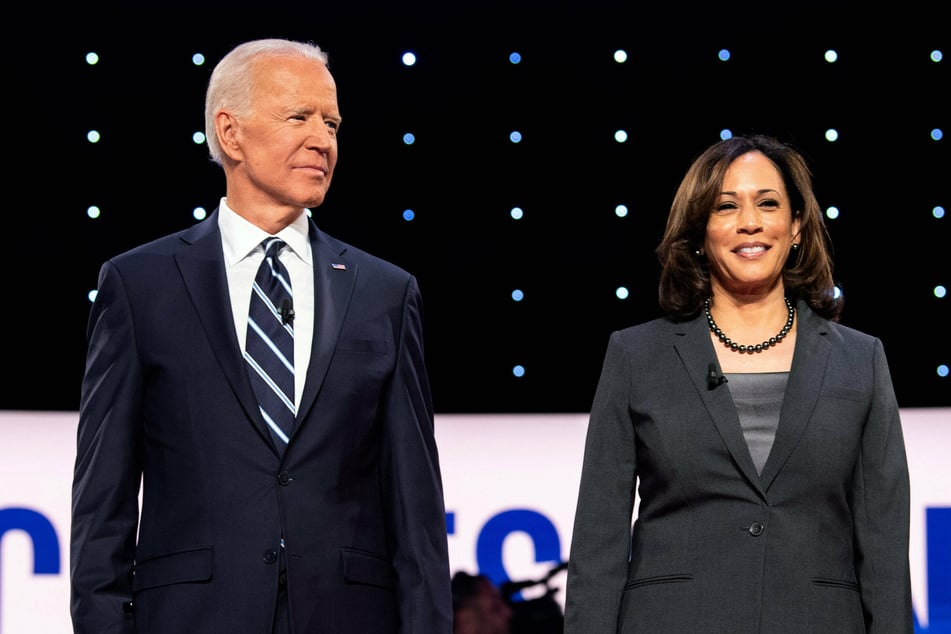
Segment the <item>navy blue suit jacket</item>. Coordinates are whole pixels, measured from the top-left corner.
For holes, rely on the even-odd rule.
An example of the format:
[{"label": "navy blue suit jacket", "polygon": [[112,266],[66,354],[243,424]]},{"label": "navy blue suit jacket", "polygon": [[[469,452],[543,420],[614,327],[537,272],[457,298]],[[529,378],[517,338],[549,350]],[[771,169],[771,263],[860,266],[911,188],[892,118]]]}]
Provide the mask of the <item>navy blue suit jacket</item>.
[{"label": "navy blue suit jacket", "polygon": [[73,494],[71,557],[71,609],[76,633],[269,633],[277,594],[283,535],[291,617],[295,633],[450,633],[452,617],[445,514],[428,379],[424,364],[420,295],[415,278],[400,268],[328,236],[311,223],[315,289],[314,341],[294,435],[282,456],[275,449],[257,405],[240,350],[233,321],[216,213],[200,224],[115,257],[102,267],[88,328],[89,347],[81,401]]}]

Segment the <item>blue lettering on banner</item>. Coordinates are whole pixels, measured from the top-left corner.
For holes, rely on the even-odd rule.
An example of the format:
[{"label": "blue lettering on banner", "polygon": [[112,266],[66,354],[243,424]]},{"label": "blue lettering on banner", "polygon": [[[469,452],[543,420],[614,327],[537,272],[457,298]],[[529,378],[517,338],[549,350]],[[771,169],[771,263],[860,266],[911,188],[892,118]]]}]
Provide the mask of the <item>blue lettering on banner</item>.
[{"label": "blue lettering on banner", "polygon": [[[476,546],[476,559],[479,571],[499,586],[504,583],[511,580],[505,568],[502,555],[505,540],[513,533],[520,532],[526,534],[534,544],[534,557],[536,562],[551,562],[556,565],[561,563],[561,544],[557,529],[549,518],[536,511],[525,509],[513,509],[501,512],[490,518],[483,527],[478,536]],[[454,533],[455,518],[454,513],[447,513],[447,526],[450,534]]]},{"label": "blue lettering on banner", "polygon": [[929,623],[927,628],[921,627],[916,616],[915,621],[915,634],[951,634],[951,507],[928,507],[926,511],[926,561]]},{"label": "blue lettering on banner", "polygon": [[20,530],[25,531],[32,541],[34,554],[33,569],[33,574],[58,574],[60,570],[60,551],[58,539],[55,529],[50,521],[40,512],[25,508],[6,508],[0,510],[0,541],[8,530]]},{"label": "blue lettering on banner", "polygon": [[[38,575],[43,574],[55,575],[60,573],[60,551],[58,539],[55,529],[50,521],[41,513],[31,509],[23,508],[5,508],[0,510],[0,545],[7,531],[14,530],[23,530],[29,537],[33,546],[33,573]],[[2,609],[0,609],[0,623],[2,623]],[[2,571],[2,561],[0,561],[0,571]]]}]

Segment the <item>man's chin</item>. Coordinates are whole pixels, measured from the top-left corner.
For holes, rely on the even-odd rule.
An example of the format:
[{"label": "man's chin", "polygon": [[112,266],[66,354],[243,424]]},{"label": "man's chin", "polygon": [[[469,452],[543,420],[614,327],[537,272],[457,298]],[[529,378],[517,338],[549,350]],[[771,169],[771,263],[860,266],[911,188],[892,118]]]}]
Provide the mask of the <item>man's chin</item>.
[{"label": "man's chin", "polygon": [[304,199],[300,202],[300,206],[308,208],[312,208],[320,206],[324,202],[326,195],[324,192],[319,195],[310,196]]}]

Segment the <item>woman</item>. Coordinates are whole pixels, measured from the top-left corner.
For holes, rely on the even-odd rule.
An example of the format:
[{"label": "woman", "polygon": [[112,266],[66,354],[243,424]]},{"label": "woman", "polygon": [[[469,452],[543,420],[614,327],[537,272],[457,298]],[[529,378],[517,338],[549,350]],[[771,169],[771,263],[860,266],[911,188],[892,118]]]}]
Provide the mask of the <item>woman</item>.
[{"label": "woman", "polygon": [[[834,292],[830,243],[805,160],[796,150],[769,137],[753,136],[721,140],[701,154],[690,167],[676,193],[658,253],[662,269],[658,302],[668,316],[611,334],[590,416],[566,587],[566,633],[770,633],[913,633],[908,549],[909,483],[899,411],[881,341],[837,323],[843,302]],[[636,493],[641,499],[632,529]]]}]

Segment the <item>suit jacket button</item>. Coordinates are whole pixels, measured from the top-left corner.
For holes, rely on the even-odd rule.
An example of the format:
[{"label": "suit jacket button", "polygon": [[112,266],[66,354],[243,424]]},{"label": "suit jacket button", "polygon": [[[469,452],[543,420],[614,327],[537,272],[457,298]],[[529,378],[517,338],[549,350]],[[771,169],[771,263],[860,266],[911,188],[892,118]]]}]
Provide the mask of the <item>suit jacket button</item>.
[{"label": "suit jacket button", "polygon": [[263,560],[266,564],[272,564],[278,561],[278,552],[272,549],[264,551]]},{"label": "suit jacket button", "polygon": [[753,522],[750,526],[748,530],[751,535],[755,536],[759,536],[765,531],[765,527],[762,523],[758,522]]},{"label": "suit jacket button", "polygon": [[290,476],[288,472],[284,471],[278,475],[278,479],[279,483],[283,486],[287,486],[291,482],[292,478]]}]

